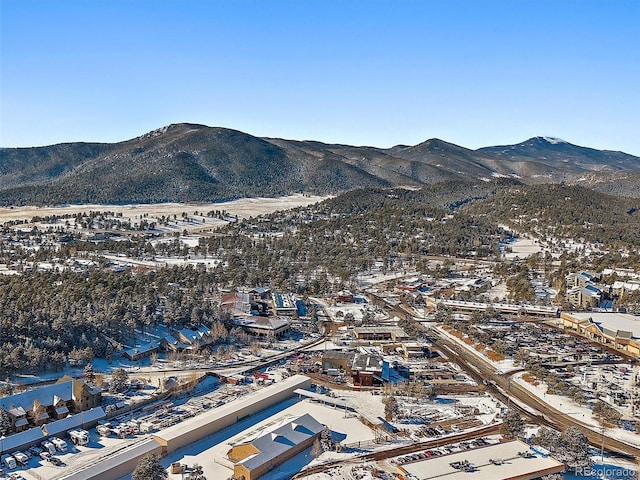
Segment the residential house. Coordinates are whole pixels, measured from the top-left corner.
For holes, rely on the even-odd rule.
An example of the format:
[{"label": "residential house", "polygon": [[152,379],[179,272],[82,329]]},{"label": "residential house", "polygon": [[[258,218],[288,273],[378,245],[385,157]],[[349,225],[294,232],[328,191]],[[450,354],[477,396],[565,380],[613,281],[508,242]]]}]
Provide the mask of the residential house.
[{"label": "residential house", "polygon": [[214,343],[214,339],[212,335],[211,330],[207,327],[202,325],[196,329],[183,329],[176,332],[161,339],[160,345],[165,351],[180,352],[186,350],[197,350],[203,347]]},{"label": "residential house", "polygon": [[23,392],[0,399],[0,408],[8,413],[11,419],[13,432],[19,432],[25,430],[31,426],[41,426],[51,421],[65,418],[70,414],[87,410],[98,406],[102,403],[101,389],[65,375],[57,383],[36,389]]},{"label": "residential house", "polygon": [[131,361],[137,361],[143,358],[148,357],[159,350],[159,345],[155,342],[150,342],[139,346],[124,350],[122,353],[123,357]]}]

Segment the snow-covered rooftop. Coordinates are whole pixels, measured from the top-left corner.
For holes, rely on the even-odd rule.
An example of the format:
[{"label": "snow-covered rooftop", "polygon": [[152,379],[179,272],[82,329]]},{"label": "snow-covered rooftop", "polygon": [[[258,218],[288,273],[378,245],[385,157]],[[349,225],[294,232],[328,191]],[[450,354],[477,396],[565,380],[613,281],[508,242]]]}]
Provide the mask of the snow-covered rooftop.
[{"label": "snow-covered rooftop", "polygon": [[[558,473],[564,471],[564,465],[553,458],[534,453],[526,443],[517,440],[507,442],[428,459],[424,461],[402,465],[401,469],[411,474],[419,480],[437,479],[444,480],[465,480],[471,477],[496,480],[505,479],[532,479],[553,473]],[[456,468],[451,464],[468,461],[474,468],[472,472]],[[529,458],[522,454],[528,454]]]},{"label": "snow-covered rooftop", "polygon": [[301,444],[320,433],[324,427],[309,414],[305,414],[286,424],[270,432],[255,439],[250,443],[258,449],[259,453],[251,456],[239,462],[249,470],[254,470],[282,455],[289,450]]},{"label": "snow-covered rooftop", "polygon": [[631,332],[631,336],[634,338],[640,338],[640,317],[629,314],[598,312],[573,312],[569,315],[579,320],[589,320],[596,324],[603,329],[605,328],[612,331],[625,332]]}]

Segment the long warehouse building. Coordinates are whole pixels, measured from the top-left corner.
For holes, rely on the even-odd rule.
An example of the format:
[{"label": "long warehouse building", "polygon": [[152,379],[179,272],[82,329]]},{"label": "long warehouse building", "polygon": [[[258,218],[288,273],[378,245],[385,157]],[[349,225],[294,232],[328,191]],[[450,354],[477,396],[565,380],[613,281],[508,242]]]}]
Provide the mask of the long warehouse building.
[{"label": "long warehouse building", "polygon": [[268,408],[294,395],[295,390],[302,388],[307,390],[311,385],[311,378],[301,375],[295,375],[282,381],[265,388],[256,391],[244,397],[191,418],[160,431],[152,436],[162,447],[163,455],[198,441],[223,429],[245,418]]},{"label": "long warehouse building", "polygon": [[311,385],[311,378],[301,375],[295,375],[282,381],[267,387],[260,389],[234,401],[188,419],[182,422],[155,433],[151,437],[106,457],[100,461],[61,478],[65,480],[116,480],[132,472],[141,457],[148,453],[156,453],[164,455],[201,440],[247,417],[260,412],[295,395],[295,391],[299,389],[309,389]]}]

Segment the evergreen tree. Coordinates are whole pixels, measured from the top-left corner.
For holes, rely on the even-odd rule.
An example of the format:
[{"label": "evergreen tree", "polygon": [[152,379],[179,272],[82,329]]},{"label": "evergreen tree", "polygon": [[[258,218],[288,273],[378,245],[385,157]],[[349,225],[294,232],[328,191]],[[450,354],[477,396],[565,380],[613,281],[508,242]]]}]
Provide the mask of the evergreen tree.
[{"label": "evergreen tree", "polygon": [[125,391],[128,387],[128,375],[124,369],[119,368],[114,371],[112,375],[111,380],[109,387],[109,391],[113,393],[120,393]]},{"label": "evergreen tree", "polygon": [[508,409],[503,418],[503,422],[501,428],[501,434],[506,437],[511,438],[516,438],[520,439],[524,438],[525,432],[525,424],[520,414],[516,410]]},{"label": "evergreen tree", "polygon": [[0,408],[0,436],[6,436],[12,433],[12,422],[10,417],[8,413],[4,410]]},{"label": "evergreen tree", "polygon": [[327,427],[325,426],[323,430],[321,431],[320,440],[323,451],[331,451],[333,448],[332,434],[331,430]]},{"label": "evergreen tree", "polygon": [[163,480],[168,478],[168,474],[159,461],[159,456],[153,452],[142,457],[138,463],[132,474],[132,480]]},{"label": "evergreen tree", "polygon": [[588,439],[582,431],[576,427],[570,427],[560,434],[560,443],[561,447],[554,453],[557,459],[563,462],[569,468],[573,470],[579,467],[587,467],[591,465],[591,460],[590,456]]},{"label": "evergreen tree", "polygon": [[95,375],[92,363],[87,363],[87,364],[84,369],[84,373],[83,371],[85,381],[89,383],[93,383],[95,379]]},{"label": "evergreen tree", "polygon": [[388,395],[384,397],[383,401],[385,412],[385,416],[388,421],[393,420],[395,416],[399,413],[399,408],[397,400],[394,396]]}]

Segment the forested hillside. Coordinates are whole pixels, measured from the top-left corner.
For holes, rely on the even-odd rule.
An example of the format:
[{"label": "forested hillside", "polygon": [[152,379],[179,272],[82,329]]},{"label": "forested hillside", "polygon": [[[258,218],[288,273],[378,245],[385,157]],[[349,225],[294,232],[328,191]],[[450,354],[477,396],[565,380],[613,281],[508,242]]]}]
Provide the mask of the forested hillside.
[{"label": "forested hillside", "polygon": [[[0,264],[31,265],[35,267],[13,276],[0,275],[0,375],[61,367],[66,359],[79,364],[94,356],[107,356],[113,353],[113,343],[131,344],[138,331],[159,325],[169,328],[203,323],[212,327],[221,343],[232,334],[228,319],[213,303],[214,294],[221,288],[269,285],[304,296],[332,292],[351,287],[359,275],[369,272],[375,264],[377,271],[416,271],[436,275],[447,273],[429,271],[427,256],[449,256],[500,260],[500,248],[511,236],[500,225],[507,225],[521,233],[531,233],[543,241],[596,243],[611,254],[593,257],[594,267],[612,266],[622,259],[629,268],[637,264],[640,247],[640,200],[603,195],[584,188],[561,185],[525,185],[514,180],[500,179],[494,182],[446,182],[417,189],[363,189],[351,191],[314,205],[234,222],[210,235],[201,237],[198,245],[191,249],[181,241],[180,234],[160,238],[151,224],[125,238],[90,241],[75,227],[48,229],[15,229],[9,222],[0,229]],[[113,272],[104,256],[108,254],[137,258],[164,256],[176,258],[215,259],[218,265],[210,269],[182,267]],[[38,263],[54,258],[62,265],[75,266],[80,258],[86,267],[46,272],[37,268]],[[78,223],[88,225],[92,218],[83,216]],[[562,256],[563,268],[569,268],[568,258]],[[584,262],[574,264],[575,268],[586,268]]]},{"label": "forested hillside", "polygon": [[[584,181],[584,175],[598,171],[598,183],[605,186],[610,175],[640,171],[640,158],[618,152],[601,151],[538,137],[518,145],[472,150],[438,139],[429,139],[417,145],[388,148],[327,144],[319,142],[255,137],[235,130],[186,123],[170,125],[126,141],[110,144],[72,143],[34,148],[0,148],[0,205],[50,205],[74,203],[105,203],[212,202],[245,197],[278,196],[296,193],[337,194],[354,188],[412,186],[416,187],[446,181],[492,181],[496,178],[516,178],[526,183],[571,182]],[[619,190],[625,183],[618,183]]]},{"label": "forested hillside", "polygon": [[544,238],[570,239],[603,245],[604,248],[614,250],[640,246],[640,199],[622,197],[604,194],[582,187],[557,184],[518,187],[502,190],[492,197],[469,206],[465,211],[473,216],[484,215],[494,222],[503,222],[521,232],[528,232]]}]

